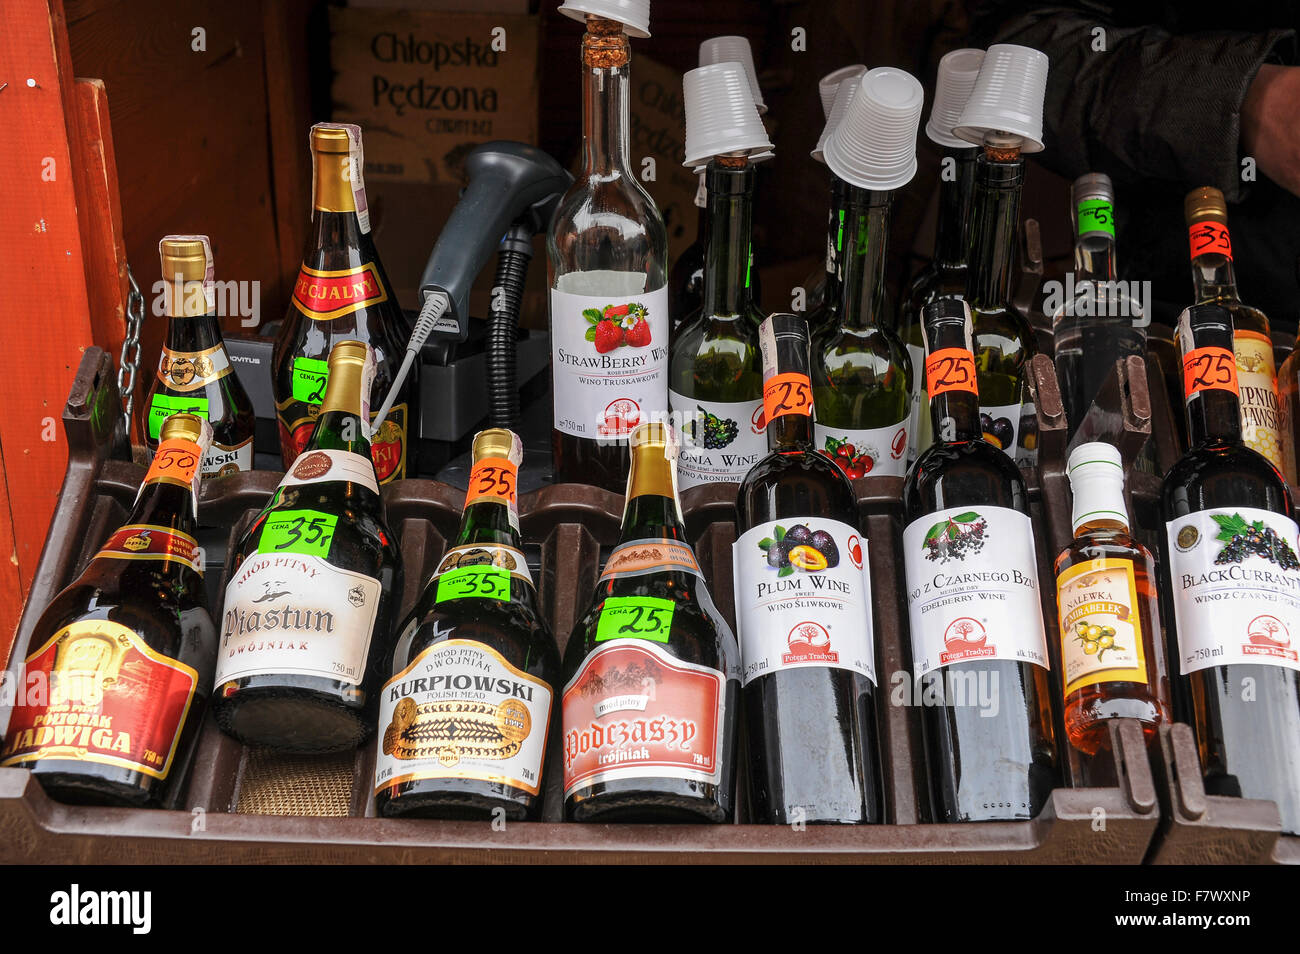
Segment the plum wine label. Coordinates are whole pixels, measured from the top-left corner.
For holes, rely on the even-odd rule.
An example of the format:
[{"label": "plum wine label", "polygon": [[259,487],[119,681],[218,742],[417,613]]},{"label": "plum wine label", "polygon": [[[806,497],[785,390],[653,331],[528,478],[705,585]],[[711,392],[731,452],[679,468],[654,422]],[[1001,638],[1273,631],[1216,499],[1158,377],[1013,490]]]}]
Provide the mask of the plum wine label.
[{"label": "plum wine label", "polygon": [[1016,459],[1018,454],[1019,436],[1022,418],[1022,405],[1018,403],[1013,405],[980,407],[980,419],[982,435],[986,441]]},{"label": "plum wine label", "polygon": [[1169,561],[1180,667],[1183,676],[1210,667],[1239,664],[1269,664],[1300,671],[1296,641],[1300,636],[1300,566],[1297,524],[1280,513],[1244,507],[1198,511],[1167,523]]},{"label": "plum wine label", "polygon": [[471,640],[449,638],[426,649],[385,684],[380,701],[380,752],[376,760],[375,793],[420,779],[468,778],[509,785],[536,795],[539,791],[552,699],[551,687],[517,668],[490,647]]},{"label": "plum wine label", "polygon": [[815,446],[819,452],[829,457],[852,479],[864,476],[901,476],[905,474],[909,448],[909,420],[904,420],[886,427],[870,429],[850,429],[825,426],[820,423],[815,424]]},{"label": "plum wine label", "polygon": [[678,486],[683,490],[700,484],[722,482],[740,482],[751,467],[768,452],[763,403],[761,399],[745,402],[710,402],[693,399],[669,390],[669,403],[675,419],[681,422],[682,443],[677,459]]},{"label": "plum wine label", "polygon": [[1086,686],[1111,682],[1148,683],[1133,562],[1125,559],[1099,558],[1078,564],[1061,573],[1057,581],[1058,610],[1066,697]]},{"label": "plum wine label", "polygon": [[368,262],[353,269],[319,270],[302,264],[293,292],[292,301],[301,313],[314,320],[330,320],[348,315],[366,306],[386,301],[389,296],[380,279],[377,268],[373,262]]},{"label": "plum wine label", "polygon": [[113,559],[176,562],[186,565],[197,572],[204,572],[199,546],[193,537],[168,527],[144,524],[129,524],[118,529],[95,555],[95,559]]},{"label": "plum wine label", "polygon": [[172,767],[184,724],[194,699],[199,675],[192,667],[154,651],[130,628],[109,620],[79,620],[63,627],[25,661],[24,686],[42,686],[44,698],[34,705],[31,691],[25,694],[25,702],[14,708],[0,756],[0,766],[14,766],[44,759],[88,761],[130,769],[164,780]]}]

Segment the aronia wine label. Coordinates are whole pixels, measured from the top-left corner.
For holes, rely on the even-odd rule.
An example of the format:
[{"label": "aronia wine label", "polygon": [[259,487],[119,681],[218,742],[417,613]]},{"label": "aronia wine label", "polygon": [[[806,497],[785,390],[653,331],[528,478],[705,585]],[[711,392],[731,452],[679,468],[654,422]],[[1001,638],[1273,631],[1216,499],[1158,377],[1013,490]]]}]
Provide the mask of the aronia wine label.
[{"label": "aronia wine label", "polygon": [[677,458],[678,484],[683,490],[700,484],[722,482],[740,482],[751,467],[767,453],[766,425],[762,400],[735,402],[711,402],[694,399],[669,390],[669,404],[676,420],[680,422],[681,445]]}]

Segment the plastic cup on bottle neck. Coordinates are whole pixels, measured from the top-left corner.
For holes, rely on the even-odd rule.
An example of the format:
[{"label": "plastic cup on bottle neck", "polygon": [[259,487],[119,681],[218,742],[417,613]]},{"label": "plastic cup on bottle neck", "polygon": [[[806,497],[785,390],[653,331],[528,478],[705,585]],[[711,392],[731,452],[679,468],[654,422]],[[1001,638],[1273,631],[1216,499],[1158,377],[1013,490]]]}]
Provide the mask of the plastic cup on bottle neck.
[{"label": "plastic cup on bottle neck", "polygon": [[823,108],[824,119],[829,120],[831,115],[836,94],[842,82],[846,80],[860,77],[868,70],[864,64],[853,64],[838,69],[822,77],[818,84],[819,97]]},{"label": "plastic cup on bottle neck", "polygon": [[686,73],[683,78],[683,87],[686,118],[685,165],[691,168],[707,163],[710,157],[726,154],[741,155],[767,152],[773,148],[761,121],[742,63],[726,62],[697,68]]},{"label": "plastic cup on bottle neck", "polygon": [[928,137],[937,144],[952,148],[967,148],[972,144],[953,135],[953,129],[957,124],[974,87],[985,55],[983,50],[971,48],[950,51],[939,62],[935,98],[925,130]]},{"label": "plastic cup on bottle neck", "polygon": [[626,34],[630,37],[647,38],[651,35],[649,31],[650,0],[567,0],[558,8],[560,13],[576,20],[585,21],[587,14],[622,23]]},{"label": "plastic cup on bottle neck", "polygon": [[984,142],[985,133],[999,131],[1021,138],[1021,153],[1039,152],[1043,149],[1043,106],[1049,61],[1046,54],[1028,47],[1011,44],[996,44],[986,51],[973,88],[952,131],[955,137],[977,145]]},{"label": "plastic cup on bottle neck", "polygon": [[817,143],[811,155],[816,161],[825,163],[824,148],[831,135],[842,120],[859,89],[864,73],[844,78],[837,87],[828,117]]},{"label": "plastic cup on bottle neck", "polygon": [[741,36],[720,36],[705,40],[700,44],[698,65],[702,67],[720,63],[735,62],[742,65],[750,85],[754,103],[761,116],[769,110],[764,102],[757,78],[751,47],[748,38]]},{"label": "plastic cup on bottle neck", "polygon": [[824,150],[826,163],[839,178],[854,186],[875,191],[887,191],[901,187],[911,180],[917,169],[916,140],[924,98],[922,86],[913,76],[899,69],[884,67],[866,72],[843,118],[826,141]]}]

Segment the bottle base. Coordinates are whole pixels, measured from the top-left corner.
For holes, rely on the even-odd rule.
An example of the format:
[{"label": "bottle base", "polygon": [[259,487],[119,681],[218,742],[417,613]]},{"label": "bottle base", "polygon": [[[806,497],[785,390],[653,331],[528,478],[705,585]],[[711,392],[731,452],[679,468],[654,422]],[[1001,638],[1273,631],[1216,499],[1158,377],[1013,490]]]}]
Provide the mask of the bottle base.
[{"label": "bottle base", "polygon": [[376,794],[376,812],[382,818],[419,818],[464,821],[494,821],[500,818],[510,821],[528,821],[534,805],[521,800],[473,791],[466,788],[454,789],[430,786],[422,790],[418,788],[397,796]]},{"label": "bottle base", "polygon": [[644,823],[674,824],[723,823],[731,821],[731,812],[714,797],[643,788],[626,788],[619,790],[607,787],[602,791],[566,798],[565,815],[568,820],[577,822]]},{"label": "bottle base", "polygon": [[[63,804],[91,807],[117,807],[140,808],[157,807],[159,803],[159,787],[161,783],[148,787],[99,774],[62,770],[47,764],[37,763],[31,770],[48,797]],[[124,779],[131,775],[140,775],[123,769],[112,772]]]},{"label": "bottle base", "polygon": [[345,706],[310,690],[242,689],[223,700],[214,709],[215,718],[222,731],[246,745],[263,747],[294,754],[329,754],[356,748],[372,734],[374,726],[362,710]]}]

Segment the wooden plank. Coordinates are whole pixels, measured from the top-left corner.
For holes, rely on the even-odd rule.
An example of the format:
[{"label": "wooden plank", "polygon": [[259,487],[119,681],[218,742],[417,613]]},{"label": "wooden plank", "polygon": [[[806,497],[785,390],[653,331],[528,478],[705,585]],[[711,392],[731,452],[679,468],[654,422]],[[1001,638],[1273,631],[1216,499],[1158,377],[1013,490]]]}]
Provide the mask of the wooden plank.
[{"label": "wooden plank", "polygon": [[4,451],[0,447],[0,679],[3,674],[24,603],[25,591],[20,582],[17,559],[14,522],[6,482],[3,478],[4,472]]}]

